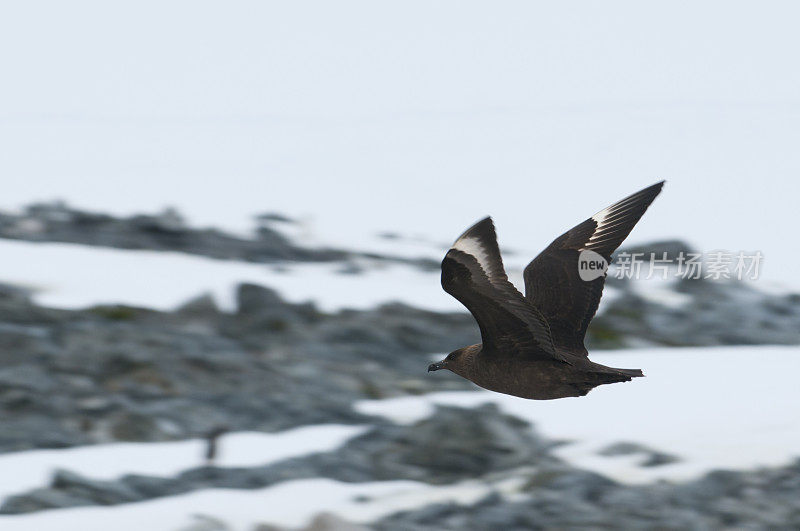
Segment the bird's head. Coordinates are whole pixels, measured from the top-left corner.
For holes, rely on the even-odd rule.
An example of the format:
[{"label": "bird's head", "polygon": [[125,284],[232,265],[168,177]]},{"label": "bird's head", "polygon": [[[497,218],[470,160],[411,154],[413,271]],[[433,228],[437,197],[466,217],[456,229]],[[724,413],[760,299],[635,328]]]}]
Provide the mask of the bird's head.
[{"label": "bird's head", "polygon": [[455,350],[450,353],[441,361],[428,365],[428,372],[435,371],[442,369],[447,369],[457,374],[462,374],[463,369],[471,364],[472,357],[480,350],[479,345],[473,345]]}]

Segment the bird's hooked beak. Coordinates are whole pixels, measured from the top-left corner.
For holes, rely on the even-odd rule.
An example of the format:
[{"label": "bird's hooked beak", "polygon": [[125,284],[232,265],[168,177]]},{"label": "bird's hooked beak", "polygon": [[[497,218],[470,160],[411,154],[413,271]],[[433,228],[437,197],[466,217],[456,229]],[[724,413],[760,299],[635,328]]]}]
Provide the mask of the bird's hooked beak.
[{"label": "bird's hooked beak", "polygon": [[440,361],[440,362],[433,363],[428,366],[428,372],[436,371],[444,368],[444,361]]}]

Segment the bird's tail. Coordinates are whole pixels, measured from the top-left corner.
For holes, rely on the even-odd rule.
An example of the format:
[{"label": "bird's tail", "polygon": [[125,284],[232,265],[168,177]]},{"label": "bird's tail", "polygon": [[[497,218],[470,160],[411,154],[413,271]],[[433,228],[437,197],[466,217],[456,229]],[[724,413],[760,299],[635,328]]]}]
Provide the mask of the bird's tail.
[{"label": "bird's tail", "polygon": [[592,389],[600,385],[607,384],[631,381],[632,378],[645,376],[640,369],[620,369],[603,366],[599,366],[597,370],[587,373],[587,381],[581,386],[579,386],[580,396],[584,396]]},{"label": "bird's tail", "polygon": [[597,384],[605,384],[630,381],[633,378],[644,376],[640,369],[621,369],[608,367],[604,367],[603,370],[594,372],[595,377]]},{"label": "bird's tail", "polygon": [[639,377],[643,377],[644,375],[641,369],[614,369],[618,372],[628,377],[632,378]]}]

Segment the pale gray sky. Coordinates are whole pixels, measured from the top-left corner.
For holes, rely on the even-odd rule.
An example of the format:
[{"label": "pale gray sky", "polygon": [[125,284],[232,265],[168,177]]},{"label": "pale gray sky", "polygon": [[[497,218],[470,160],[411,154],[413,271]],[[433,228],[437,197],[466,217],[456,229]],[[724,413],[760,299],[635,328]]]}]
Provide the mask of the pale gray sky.
[{"label": "pale gray sky", "polygon": [[6,179],[0,206],[13,207],[35,200],[63,198],[77,205],[114,212],[153,210],[172,203],[196,222],[246,228],[253,213],[272,209],[308,218],[323,240],[357,244],[378,230],[394,230],[449,241],[482,215],[493,214],[503,245],[534,253],[560,232],[612,202],[660,179],[669,180],[663,193],[631,237],[636,240],[682,236],[704,249],[763,250],[765,279],[800,286],[793,274],[800,257],[792,232],[800,183],[800,69],[796,68],[800,37],[796,29],[800,7],[796,3],[678,2],[657,5],[638,2],[343,2],[304,1],[294,2],[56,2],[20,2],[4,7],[0,19],[0,174]]}]

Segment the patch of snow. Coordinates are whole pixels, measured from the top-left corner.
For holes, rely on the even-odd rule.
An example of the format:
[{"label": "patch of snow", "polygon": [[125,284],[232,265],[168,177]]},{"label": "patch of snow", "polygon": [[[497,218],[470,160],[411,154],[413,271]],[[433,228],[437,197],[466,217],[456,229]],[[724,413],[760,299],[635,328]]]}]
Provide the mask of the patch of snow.
[{"label": "patch of snow", "polygon": [[[0,527],[5,531],[60,531],[66,529],[79,529],[83,531],[104,531],[111,529],[122,531],[137,531],[142,529],[175,530],[191,524],[194,515],[212,518],[223,522],[235,531],[250,531],[257,523],[275,523],[288,526],[306,525],[318,512],[329,511],[355,522],[368,522],[398,511],[408,510],[438,502],[474,503],[489,493],[494,487],[474,480],[446,486],[436,486],[410,481],[396,481],[361,483],[345,483],[327,479],[311,479],[285,482],[260,490],[209,489],[177,496],[111,507],[86,507],[45,511],[20,516],[0,516]],[[509,485],[498,485],[500,491]]]},{"label": "patch of snow", "polygon": [[60,308],[79,308],[97,304],[124,304],[169,310],[204,292],[211,292],[224,310],[235,309],[234,288],[239,282],[250,282],[271,287],[291,302],[315,301],[324,311],[333,311],[343,308],[369,308],[385,302],[396,301],[434,310],[465,311],[459,303],[440,289],[438,273],[420,271],[403,265],[386,265],[371,268],[357,275],[340,274],[341,263],[282,265],[279,271],[269,265],[219,260],[173,252],[135,251],[56,243],[35,243],[0,239],[0,255],[4,256],[0,281],[25,286],[35,290],[35,300],[40,304]]},{"label": "patch of snow", "polygon": [[[201,438],[183,441],[150,443],[117,443],[61,449],[37,450],[0,454],[0,503],[7,496],[47,485],[54,470],[61,468],[95,479],[110,480],[126,474],[139,474],[161,476],[172,476],[186,470],[204,465],[205,442]],[[324,425],[306,426],[277,433],[235,432],[223,435],[218,440],[218,456],[214,464],[224,467],[258,466],[311,453],[330,451],[339,447],[347,440],[363,432],[365,427],[330,424]]]}]

